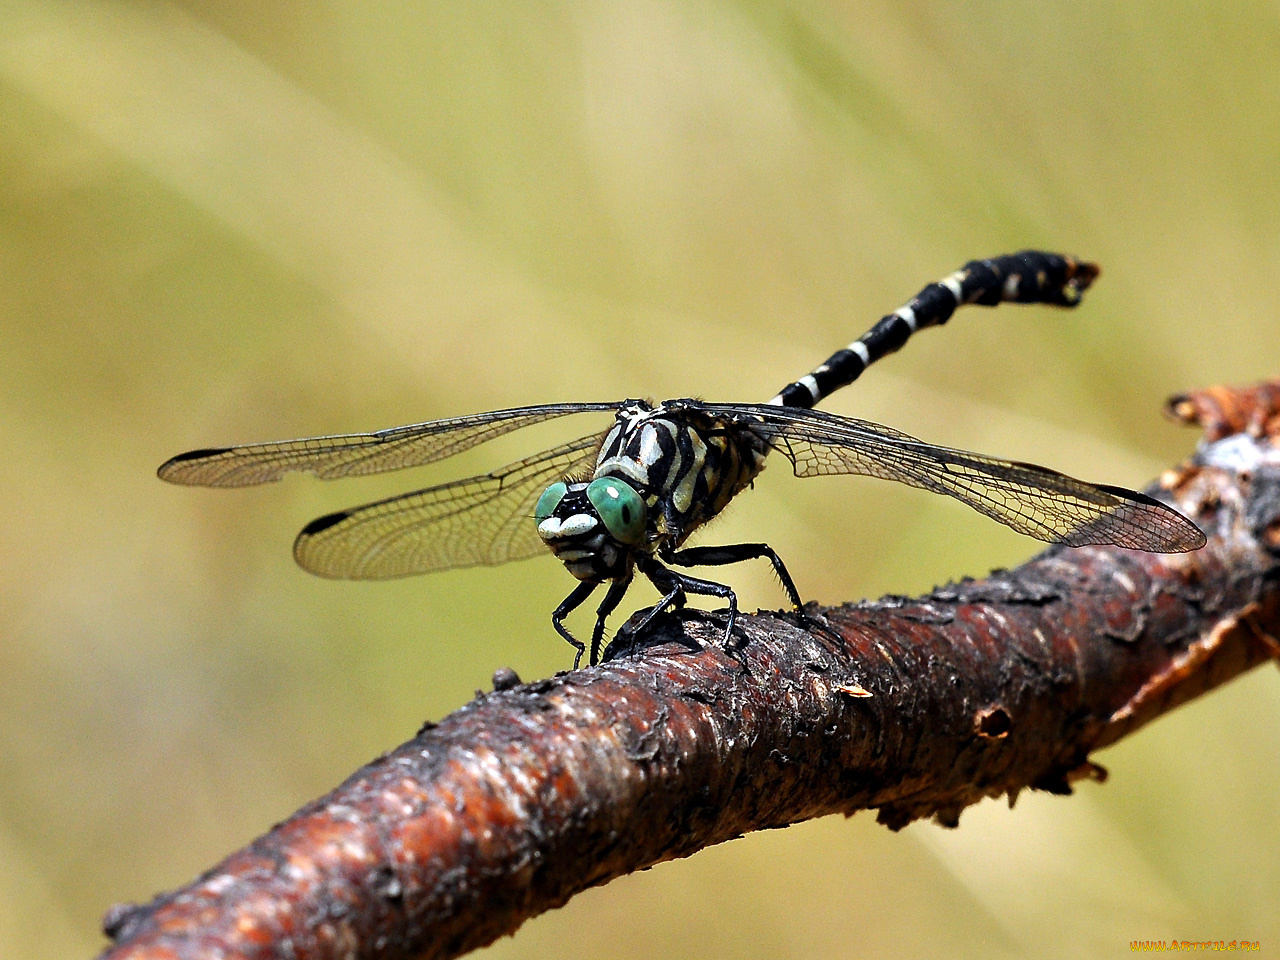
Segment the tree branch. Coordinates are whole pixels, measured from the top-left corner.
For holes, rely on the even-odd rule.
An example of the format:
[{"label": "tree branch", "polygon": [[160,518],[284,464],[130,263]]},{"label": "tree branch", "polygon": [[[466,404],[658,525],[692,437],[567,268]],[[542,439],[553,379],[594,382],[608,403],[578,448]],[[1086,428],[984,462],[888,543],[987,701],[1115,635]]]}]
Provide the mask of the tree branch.
[{"label": "tree branch", "polygon": [[1104,776],[1088,754],[1280,652],[1280,382],[1244,390],[1215,389],[1174,399],[1172,415],[1204,426],[1208,440],[1190,462],[1166,473],[1155,489],[1203,526],[1210,543],[1194,555],[1155,555],[1110,548],[1052,548],[1019,568],[941,588],[925,596],[743,617],[732,650],[722,649],[723,618],[690,610],[661,620],[640,654],[522,686],[508,670],[494,675],[497,687],[379,759],[189,885],[141,907],[113,907],[103,926],[117,942],[106,958],[452,957],[488,943],[592,885],[751,831],[871,808],[894,830],[921,816],[954,826],[964,808],[984,797],[1007,795],[1011,803],[1027,787],[1068,794],[1072,779]]}]

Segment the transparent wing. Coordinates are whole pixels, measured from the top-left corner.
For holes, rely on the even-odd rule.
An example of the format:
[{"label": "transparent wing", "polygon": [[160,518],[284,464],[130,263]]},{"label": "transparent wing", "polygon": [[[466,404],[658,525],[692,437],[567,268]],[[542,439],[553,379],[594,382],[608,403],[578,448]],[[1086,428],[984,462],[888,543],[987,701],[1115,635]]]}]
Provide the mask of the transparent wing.
[{"label": "transparent wing", "polygon": [[532,518],[536,502],[547,485],[564,477],[583,473],[593,465],[601,438],[595,433],[508,465],[488,474],[459,480],[320,517],[306,526],[295,540],[294,556],[301,567],[320,576],[342,579],[387,579],[474,565],[494,565],[529,557],[545,551]]},{"label": "transparent wing", "polygon": [[160,467],[157,474],[164,480],[180,484],[224,487],[249,486],[277,480],[290,471],[308,471],[323,479],[371,474],[416,466],[447,458],[491,439],[533,424],[575,413],[614,411],[619,402],[550,404],[521,407],[403,426],[371,433],[327,436],[190,451],[172,458]]},{"label": "transparent wing", "polygon": [[892,480],[956,498],[985,515],[1035,539],[1072,545],[1107,544],[1154,552],[1181,552],[1201,548],[1207,540],[1197,526],[1172,508],[1144,494],[1122,488],[1091,484],[1040,466],[931,445],[881,425],[813,410],[760,404],[704,404],[707,409],[750,426],[792,461],[797,477],[856,473]]}]

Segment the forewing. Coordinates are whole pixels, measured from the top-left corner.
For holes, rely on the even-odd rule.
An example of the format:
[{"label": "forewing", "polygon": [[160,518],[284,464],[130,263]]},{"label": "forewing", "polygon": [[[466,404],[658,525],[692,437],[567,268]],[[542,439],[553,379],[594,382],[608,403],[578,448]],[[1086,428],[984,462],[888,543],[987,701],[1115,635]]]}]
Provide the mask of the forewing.
[{"label": "forewing", "polygon": [[494,565],[533,556],[546,550],[537,534],[533,518],[536,501],[551,482],[587,471],[594,463],[601,436],[593,434],[508,465],[489,474],[461,480],[382,500],[318,518],[302,530],[294,544],[294,557],[303,568],[320,576],[342,579],[387,579],[474,565]]},{"label": "forewing", "polygon": [[1197,526],[1170,507],[1140,492],[1083,482],[1047,468],[924,443],[905,434],[877,424],[813,410],[759,404],[741,405],[707,405],[708,409],[737,415],[749,425],[754,423],[771,445],[792,460],[796,475],[860,474],[888,479],[952,497],[1019,532],[1044,541],[1071,545],[1106,544],[1154,552],[1180,552],[1197,549],[1207,542]]},{"label": "forewing", "polygon": [[171,458],[157,470],[161,479],[180,484],[225,487],[247,486],[278,480],[287,472],[308,471],[323,479],[372,474],[416,466],[447,458],[489,440],[524,427],[573,413],[611,411],[620,406],[616,402],[536,405],[426,422],[370,433],[326,436],[193,451]]}]

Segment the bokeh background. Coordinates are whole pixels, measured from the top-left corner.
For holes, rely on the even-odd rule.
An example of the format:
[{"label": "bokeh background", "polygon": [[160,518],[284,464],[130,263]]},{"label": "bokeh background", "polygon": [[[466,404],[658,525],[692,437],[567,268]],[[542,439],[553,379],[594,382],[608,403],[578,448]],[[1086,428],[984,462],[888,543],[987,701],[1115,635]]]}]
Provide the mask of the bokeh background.
[{"label": "bokeh background", "polygon": [[[295,569],[288,550],[296,529],[319,513],[497,465],[566,434],[532,432],[415,473],[326,484],[307,477],[241,492],[169,488],[153,476],[160,461],[189,447],[368,429],[525,403],[634,396],[763,400],[932,280],[969,259],[1036,245],[1100,259],[1105,274],[1081,310],[967,310],[828,402],[827,409],[890,423],[931,440],[1044,463],[1094,480],[1140,486],[1191,450],[1196,435],[1160,419],[1160,402],[1178,389],[1280,375],[1280,10],[1272,3],[860,2],[358,2],[354,0],[0,1],[0,748],[0,953],[9,960],[94,953],[103,909],[183,883],[377,754],[468,700],[499,665],[536,679],[570,664],[547,616],[573,583],[551,558],[388,584],[325,583]],[[1127,954],[1131,939],[1256,940],[1273,956],[1280,941],[1280,677],[1268,667],[1184,708],[1098,757],[1113,777],[1068,799],[1034,796],[969,809],[955,832],[921,822],[892,835],[867,814],[753,836],[588,892],[491,948],[491,957],[1077,957]],[[777,466],[716,525],[710,542],[767,539],[782,553],[806,597],[827,602],[918,590],[1028,558],[1038,547],[942,499],[866,479],[797,480]],[[764,564],[733,570],[746,609],[784,603]]]}]

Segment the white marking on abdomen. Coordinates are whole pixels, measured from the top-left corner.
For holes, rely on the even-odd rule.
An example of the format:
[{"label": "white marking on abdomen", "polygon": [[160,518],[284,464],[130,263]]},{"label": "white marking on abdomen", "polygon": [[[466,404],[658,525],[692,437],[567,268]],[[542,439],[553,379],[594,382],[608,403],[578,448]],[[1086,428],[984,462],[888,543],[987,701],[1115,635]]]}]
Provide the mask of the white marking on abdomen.
[{"label": "white marking on abdomen", "polygon": [[1003,295],[1005,300],[1012,300],[1016,298],[1021,277],[1020,274],[1011,274],[1006,280],[1003,286]]},{"label": "white marking on abdomen", "polygon": [[797,382],[805,387],[811,395],[812,399],[816,401],[820,395],[820,390],[815,378],[811,375],[806,375]]},{"label": "white marking on abdomen", "polygon": [[865,366],[869,366],[871,362],[868,349],[864,343],[860,340],[856,340],[849,345],[847,349],[859,356]]},{"label": "white marking on abdomen", "polygon": [[964,275],[963,271],[958,271],[940,281],[940,284],[949,290],[958,304],[962,302],[962,286]]},{"label": "white marking on abdomen", "polygon": [[909,306],[905,306],[895,311],[895,315],[899,317],[906,322],[912,333],[916,332],[918,321],[914,309]]}]

